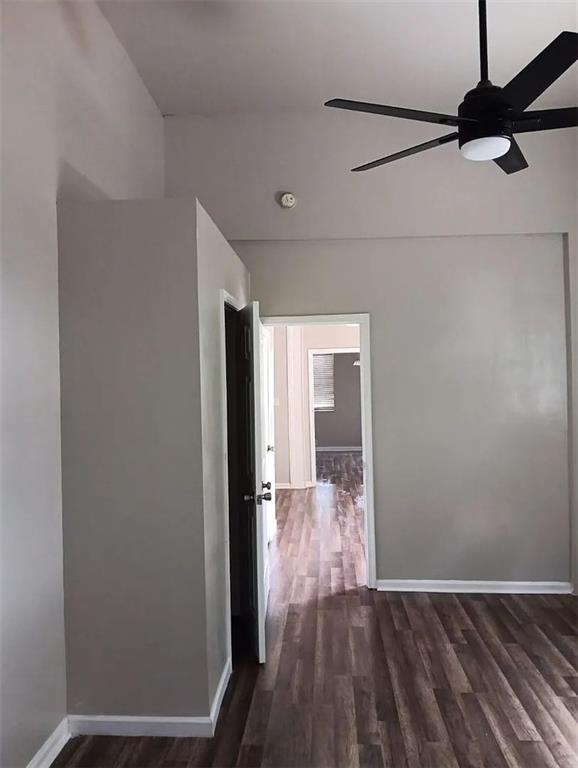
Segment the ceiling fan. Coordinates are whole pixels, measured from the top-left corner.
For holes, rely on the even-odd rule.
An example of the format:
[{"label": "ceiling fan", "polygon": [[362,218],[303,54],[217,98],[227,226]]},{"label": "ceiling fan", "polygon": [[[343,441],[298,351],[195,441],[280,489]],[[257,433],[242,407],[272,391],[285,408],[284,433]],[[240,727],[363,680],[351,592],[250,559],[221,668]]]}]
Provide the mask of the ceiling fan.
[{"label": "ceiling fan", "polygon": [[504,87],[494,86],[488,76],[486,0],[479,0],[480,81],[476,87],[467,93],[458,108],[456,116],[446,114],[333,98],[325,106],[458,127],[457,131],[442,136],[354,168],[353,172],[364,171],[457,140],[463,157],[472,160],[493,160],[507,175],[528,168],[528,164],[513,134],[578,126],[578,107],[525,111],[528,106],[570,67],[578,58],[578,32],[563,31]]}]

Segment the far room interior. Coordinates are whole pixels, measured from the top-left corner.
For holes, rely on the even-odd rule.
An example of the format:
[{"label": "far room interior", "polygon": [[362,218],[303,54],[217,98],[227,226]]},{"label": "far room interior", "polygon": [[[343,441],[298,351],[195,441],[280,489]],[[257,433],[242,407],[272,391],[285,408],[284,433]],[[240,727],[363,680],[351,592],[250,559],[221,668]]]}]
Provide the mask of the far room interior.
[{"label": "far room interior", "polygon": [[[365,526],[360,342],[360,326],[355,323],[313,323],[307,324],[272,324],[274,344],[275,469],[277,499],[291,503],[303,497],[311,505],[313,516],[326,514],[328,501],[337,542],[345,534],[352,535],[357,555],[356,560],[360,583],[366,583]],[[325,505],[318,506],[322,498]]]},{"label": "far room interior", "polygon": [[0,767],[6,768],[576,768],[578,755],[578,7],[573,0],[334,0],[101,0],[28,2],[3,0],[1,29],[2,191],[1,275],[2,399],[0,693]]}]

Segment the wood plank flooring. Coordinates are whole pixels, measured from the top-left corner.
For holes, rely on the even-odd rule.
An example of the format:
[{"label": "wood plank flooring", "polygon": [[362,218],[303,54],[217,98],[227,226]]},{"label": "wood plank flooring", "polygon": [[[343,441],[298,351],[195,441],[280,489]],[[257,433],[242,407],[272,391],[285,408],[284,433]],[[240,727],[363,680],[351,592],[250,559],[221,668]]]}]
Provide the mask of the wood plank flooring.
[{"label": "wood plank flooring", "polygon": [[361,451],[346,451],[341,452],[317,450],[316,455],[316,466],[317,482],[334,484],[339,491],[349,493],[354,501],[363,498],[363,468]]},{"label": "wood plank flooring", "polygon": [[235,671],[225,698],[214,739],[82,737],[70,741],[52,768],[189,768],[217,766],[326,767],[457,768],[577,768],[578,764],[578,620],[576,598],[569,596],[531,596],[376,593],[364,587],[365,569],[359,510],[362,493],[358,464],[353,460],[343,475],[335,471],[335,464],[350,459],[322,457],[321,484],[308,491],[278,492],[278,535],[272,546],[273,569],[268,622],[268,663],[262,667],[247,662]]}]

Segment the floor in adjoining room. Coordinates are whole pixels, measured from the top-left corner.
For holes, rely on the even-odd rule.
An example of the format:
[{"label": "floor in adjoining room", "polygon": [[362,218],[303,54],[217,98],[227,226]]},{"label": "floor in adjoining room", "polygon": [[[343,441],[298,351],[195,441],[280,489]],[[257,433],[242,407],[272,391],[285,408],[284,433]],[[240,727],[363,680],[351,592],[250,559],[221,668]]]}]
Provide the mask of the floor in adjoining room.
[{"label": "floor in adjoining room", "polygon": [[353,451],[340,451],[316,450],[316,478],[318,482],[333,484],[339,489],[345,492],[350,492],[354,501],[363,495],[363,459],[361,450]]},{"label": "floor in adjoining room", "polygon": [[573,596],[531,596],[383,593],[367,590],[359,499],[362,495],[359,471],[352,462],[349,473],[339,475],[329,459],[322,461],[321,481],[314,490],[278,492],[278,534],[272,545],[272,581],[267,628],[268,662],[262,667],[248,662],[234,673],[224,701],[214,739],[80,737],[69,742],[52,768],[188,768],[218,766],[332,767],[383,766],[395,768],[574,768],[578,765],[577,601]]}]

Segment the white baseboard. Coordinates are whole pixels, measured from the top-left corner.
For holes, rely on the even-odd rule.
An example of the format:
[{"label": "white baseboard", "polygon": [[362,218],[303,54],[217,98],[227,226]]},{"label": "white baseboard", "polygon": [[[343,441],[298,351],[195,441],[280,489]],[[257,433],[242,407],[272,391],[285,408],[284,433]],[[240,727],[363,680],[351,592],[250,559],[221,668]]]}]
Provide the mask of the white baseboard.
[{"label": "white baseboard", "polygon": [[212,725],[212,731],[210,735],[214,736],[214,731],[218,718],[223,699],[232,673],[232,659],[228,658],[226,661],[215,693],[210,711],[210,717]]},{"label": "white baseboard", "polygon": [[26,768],[49,768],[60,752],[69,740],[71,735],[69,729],[68,718],[65,717],[46,740],[28,764]]},{"label": "white baseboard", "polygon": [[316,446],[316,452],[358,452],[362,451],[362,446]]},{"label": "white baseboard", "polygon": [[85,735],[132,736],[193,737],[213,737],[220,709],[232,670],[231,659],[228,659],[224,666],[212,703],[209,715],[192,717],[181,716],[173,717],[151,716],[79,715],[70,715],[68,719],[71,736]]},{"label": "white baseboard", "polygon": [[377,591],[414,592],[450,593],[494,593],[517,594],[570,594],[574,591],[570,582],[546,582],[490,581],[446,580],[388,580],[378,579],[376,583]]},{"label": "white baseboard", "polygon": [[213,724],[210,717],[177,717],[141,716],[86,715],[70,715],[69,720],[72,736],[89,735],[123,736],[190,737],[211,737],[213,733]]}]

